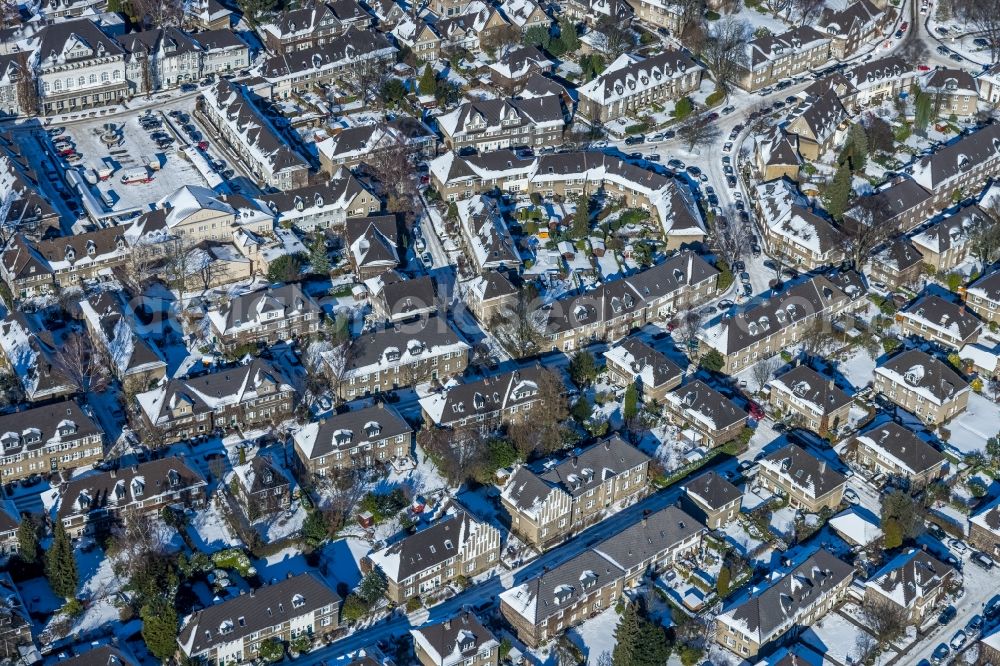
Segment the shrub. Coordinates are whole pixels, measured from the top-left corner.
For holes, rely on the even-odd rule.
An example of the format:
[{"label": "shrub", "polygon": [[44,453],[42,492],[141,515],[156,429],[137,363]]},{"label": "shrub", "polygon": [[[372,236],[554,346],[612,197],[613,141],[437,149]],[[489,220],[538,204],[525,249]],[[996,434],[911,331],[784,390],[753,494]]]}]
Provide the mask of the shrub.
[{"label": "shrub", "polygon": [[895,338],[889,337],[884,337],[882,340],[882,345],[885,352],[890,354],[896,350],[902,345],[901,341]]},{"label": "shrub", "polygon": [[629,135],[634,135],[643,133],[649,129],[649,124],[645,122],[642,122],[627,126],[625,129],[625,133]]},{"label": "shrub", "polygon": [[414,596],[407,600],[406,607],[407,613],[411,613],[421,608],[422,604],[419,597]]},{"label": "shrub", "polygon": [[673,111],[673,115],[676,119],[681,120],[687,117],[693,110],[693,103],[689,97],[684,97],[676,102]]},{"label": "shrub", "polygon": [[726,95],[725,91],[717,88],[714,92],[709,95],[706,99],[706,105],[710,107],[716,105],[720,103],[725,99]]},{"label": "shrub", "polygon": [[707,10],[705,14],[706,20],[711,21],[716,21],[720,19],[720,14],[717,12],[711,10]]}]

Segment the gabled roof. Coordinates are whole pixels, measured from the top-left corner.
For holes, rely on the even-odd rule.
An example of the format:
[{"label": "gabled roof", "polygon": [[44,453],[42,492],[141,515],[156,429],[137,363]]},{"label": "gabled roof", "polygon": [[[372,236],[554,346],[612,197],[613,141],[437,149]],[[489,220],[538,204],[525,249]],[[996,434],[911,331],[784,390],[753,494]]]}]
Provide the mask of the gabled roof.
[{"label": "gabled roof", "polygon": [[726,397],[699,379],[695,379],[667,394],[666,400],[688,418],[702,426],[714,431],[721,431],[747,420],[749,414]]},{"label": "gabled roof", "polygon": [[683,486],[685,493],[700,504],[706,506],[711,510],[717,510],[739,500],[742,496],[742,492],[722,476],[714,471],[710,471],[700,475]]},{"label": "gabled roof", "polygon": [[931,294],[922,297],[904,309],[899,315],[908,318],[918,324],[926,325],[932,329],[955,336],[960,340],[965,340],[975,334],[982,329],[982,322],[963,306],[943,298],[935,294]]},{"label": "gabled roof", "polygon": [[628,571],[652,559],[701,533],[707,532],[706,527],[695,518],[676,506],[669,506],[643,517],[615,535],[599,543],[594,549],[598,553],[622,569]]},{"label": "gabled roof", "polygon": [[795,444],[789,444],[764,457],[759,464],[790,483],[805,495],[814,498],[819,498],[845,484],[847,479],[823,459],[819,459]]},{"label": "gabled roof", "polygon": [[963,135],[931,155],[920,160],[914,168],[913,179],[927,190],[937,191],[975,167],[1000,159],[1000,124],[990,124],[970,134]]},{"label": "gabled roof", "polygon": [[635,378],[640,378],[643,388],[654,389],[681,377],[683,370],[661,352],[657,351],[637,337],[630,336],[603,353],[605,357],[619,366],[630,369]]},{"label": "gabled roof", "polygon": [[532,366],[475,381],[448,386],[443,392],[429,394],[419,400],[421,407],[436,426],[446,427],[455,422],[481,415],[485,416],[531,404],[538,400],[539,379],[543,371],[540,366]]},{"label": "gabled roof", "polygon": [[866,588],[871,589],[904,608],[909,608],[916,602],[925,598],[946,582],[946,578],[955,575],[955,569],[920,549],[912,549],[907,552],[899,555],[891,560],[866,583]]},{"label": "gabled roof", "polygon": [[944,462],[946,457],[936,448],[916,435],[913,431],[903,427],[892,421],[871,428],[855,437],[858,444],[871,448],[897,463],[911,474],[920,474]]},{"label": "gabled roof", "polygon": [[823,376],[808,366],[804,365],[799,365],[776,377],[770,383],[771,388],[793,395],[800,401],[807,403],[812,409],[820,414],[825,415],[850,404],[852,400],[850,396],[836,386],[833,380]]},{"label": "gabled roof", "polygon": [[475,615],[467,611],[462,611],[455,617],[432,624],[409,630],[415,641],[431,659],[434,666],[453,666],[473,657],[481,651],[498,647],[499,643],[495,637],[479,620]]},{"label": "gabled roof", "polygon": [[400,583],[411,576],[441,564],[459,554],[467,542],[475,538],[481,530],[496,530],[487,524],[478,522],[472,515],[462,509],[443,518],[435,523],[381,550],[371,553],[368,557],[390,580]]},{"label": "gabled roof", "polygon": [[408,447],[413,428],[390,406],[380,403],[376,406],[362,408],[333,415],[318,422],[311,422],[293,434],[293,440],[308,460],[315,460],[334,453],[339,450],[365,446],[373,442],[385,439],[393,440],[402,434]]},{"label": "gabled roof", "polygon": [[921,350],[912,349],[903,351],[877,366],[874,372],[885,377],[898,385],[905,387],[921,395],[935,404],[941,404],[956,397],[960,393],[969,390],[969,383],[949,365]]}]

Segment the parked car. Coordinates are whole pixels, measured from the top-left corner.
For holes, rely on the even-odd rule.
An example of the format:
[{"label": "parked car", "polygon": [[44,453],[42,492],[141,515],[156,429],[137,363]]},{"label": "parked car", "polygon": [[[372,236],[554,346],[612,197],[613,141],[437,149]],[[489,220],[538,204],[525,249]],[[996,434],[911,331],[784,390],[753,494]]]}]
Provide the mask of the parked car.
[{"label": "parked car", "polygon": [[723,152],[727,153],[731,152],[733,147],[733,143],[731,142],[726,142],[723,147]]},{"label": "parked car", "polygon": [[691,175],[697,178],[701,175],[702,171],[699,167],[692,165],[686,168],[686,171]]},{"label": "parked car", "polygon": [[675,158],[668,161],[667,164],[670,167],[674,169],[681,170],[685,169],[685,162]]},{"label": "parked car", "polygon": [[987,570],[994,568],[994,560],[988,555],[986,553],[977,551],[972,556],[972,561],[979,566]]},{"label": "parked car", "polygon": [[991,618],[1000,613],[1000,595],[995,595],[987,602],[984,608],[984,613],[986,617]]},{"label": "parked car", "polygon": [[967,545],[959,539],[954,538],[949,541],[949,545],[959,554],[965,554],[968,549]]},{"label": "parked car", "polygon": [[983,617],[977,613],[969,620],[965,628],[968,635],[978,635],[982,629],[984,621]]},{"label": "parked car", "polygon": [[956,651],[960,649],[965,644],[967,640],[967,636],[964,630],[958,630],[953,636],[950,642],[950,646]]},{"label": "parked car", "polygon": [[950,654],[950,648],[944,643],[940,643],[935,649],[932,654],[932,663],[936,666],[944,662]]},{"label": "parked car", "polygon": [[633,135],[635,136],[630,136],[625,139],[624,143],[629,146],[634,145],[640,144],[646,141],[644,135]]},{"label": "parked car", "polygon": [[940,613],[938,619],[938,623],[942,625],[946,625],[951,622],[954,618],[956,616],[957,612],[954,606],[949,605]]},{"label": "parked car", "polygon": [[946,540],[946,535],[944,531],[940,526],[935,523],[930,523],[930,521],[927,525],[927,530],[929,534],[938,539],[942,541]]},{"label": "parked car", "polygon": [[843,496],[846,501],[852,504],[858,504],[859,500],[859,497],[855,491],[851,488],[847,488],[844,492]]}]

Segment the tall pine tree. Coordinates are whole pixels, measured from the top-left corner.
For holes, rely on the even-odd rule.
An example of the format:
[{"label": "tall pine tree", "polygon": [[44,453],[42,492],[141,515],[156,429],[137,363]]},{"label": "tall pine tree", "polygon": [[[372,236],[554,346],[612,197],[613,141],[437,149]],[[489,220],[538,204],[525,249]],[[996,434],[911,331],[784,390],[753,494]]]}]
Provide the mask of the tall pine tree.
[{"label": "tall pine tree", "polygon": [[143,621],[142,635],[147,647],[151,653],[162,661],[166,661],[177,651],[178,619],[176,610],[173,603],[164,597],[154,597],[140,610],[140,615]]},{"label": "tall pine tree", "polygon": [[825,204],[827,212],[836,220],[840,221],[846,211],[852,190],[852,177],[849,164],[845,163],[839,166],[832,182],[825,193]]},{"label": "tall pine tree", "polygon": [[34,564],[38,558],[38,528],[32,516],[26,513],[22,515],[22,519],[17,531],[18,549],[18,555],[22,562],[29,564]]},{"label": "tall pine tree", "polygon": [[630,421],[638,415],[638,391],[634,382],[627,387],[624,395],[622,409],[622,416],[625,421]]},{"label": "tall pine tree", "polygon": [[418,88],[421,95],[433,95],[436,91],[436,78],[433,70],[429,64],[426,64],[418,83]]},{"label": "tall pine tree", "polygon": [[671,648],[663,627],[651,621],[643,619],[640,623],[638,638],[631,666],[665,666],[670,656]]},{"label": "tall pine tree", "polygon": [[46,575],[51,588],[56,595],[65,599],[75,598],[78,582],[78,572],[70,539],[61,521],[56,520],[54,534],[54,540],[46,554]]},{"label": "tall pine tree", "polygon": [[327,253],[324,236],[321,231],[317,235],[310,252],[310,265],[313,273],[328,276],[331,269],[331,267]]},{"label": "tall pine tree", "polygon": [[640,620],[635,604],[629,603],[626,606],[615,632],[616,643],[612,657],[613,666],[632,666],[639,648],[638,643],[641,638],[641,631]]}]

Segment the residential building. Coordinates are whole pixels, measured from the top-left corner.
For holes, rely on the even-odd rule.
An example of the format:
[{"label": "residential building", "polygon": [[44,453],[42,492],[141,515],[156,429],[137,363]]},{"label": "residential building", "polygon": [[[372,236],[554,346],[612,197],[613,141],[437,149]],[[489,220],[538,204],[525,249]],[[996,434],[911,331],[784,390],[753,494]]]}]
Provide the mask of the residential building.
[{"label": "residential building", "polygon": [[985,629],[977,643],[979,651],[979,661],[985,666],[991,666],[996,664],[1000,664],[1000,628]]},{"label": "residential building", "polygon": [[838,148],[850,117],[836,93],[828,89],[825,93],[805,104],[804,110],[790,121],[785,128],[786,133],[796,136],[799,155],[804,159],[812,161],[820,160],[824,154]]},{"label": "residential building", "polygon": [[956,191],[961,195],[979,191],[984,183],[1000,175],[1000,124],[989,124],[976,131],[962,136],[917,162],[912,175],[913,180],[933,195],[930,204],[939,211],[951,205]]},{"label": "residential building", "polygon": [[754,160],[753,164],[760,179],[764,183],[778,179],[786,178],[795,181],[799,175],[800,161],[797,139],[796,135],[786,133],[781,127],[776,126],[754,137]]},{"label": "residential building", "polygon": [[704,69],[687,54],[677,50],[667,49],[658,54],[645,58],[632,54],[623,54],[607,66],[602,73],[577,89],[579,96],[579,113],[591,120],[601,123],[633,113],[640,113],[648,110],[651,105],[675,102],[699,87]]},{"label": "residential building", "polygon": [[875,473],[880,473],[892,477],[900,477],[908,479],[913,487],[921,487],[942,477],[947,460],[939,450],[912,431],[892,421],[872,427],[857,436],[848,444],[848,448],[856,448],[856,459],[861,466]]},{"label": "residential building", "polygon": [[[419,399],[425,423],[438,427],[455,429],[472,427],[484,433],[493,432],[503,426],[523,422],[531,418],[533,410],[541,404],[542,397],[538,391],[542,374],[549,371],[539,366],[533,366],[474,381],[450,384],[439,392],[429,394]],[[553,375],[553,379],[559,382],[558,375]]]},{"label": "residential building", "polygon": [[59,364],[56,351],[62,343],[66,333],[65,329],[58,331],[49,331],[35,314],[26,314],[20,310],[15,310],[0,322],[0,367],[9,370],[20,383],[28,402],[41,402],[58,398],[66,398],[78,392],[78,388]]},{"label": "residential building", "polygon": [[500,552],[500,531],[488,523],[478,521],[464,510],[459,509],[429,526],[369,555],[362,560],[362,570],[378,567],[385,574],[388,584],[386,595],[393,603],[401,604],[418,595],[426,604],[430,596],[460,578],[471,579],[498,565]]},{"label": "residential building", "polygon": [[830,56],[840,61],[852,57],[860,47],[869,43],[883,32],[895,18],[896,12],[890,7],[881,7],[868,0],[858,0],[842,9],[824,8],[821,14],[817,25],[830,39]]},{"label": "residential building", "polygon": [[186,9],[185,22],[190,24],[202,30],[202,35],[206,32],[220,32],[229,30],[234,12],[223,6],[219,0],[194,0]]},{"label": "residential building", "polygon": [[681,497],[682,506],[690,513],[695,516],[712,530],[719,529],[736,519],[739,514],[743,495],[739,489],[715,471],[709,471],[698,476],[683,486],[684,493]]},{"label": "residential building", "polygon": [[680,386],[684,371],[664,354],[654,349],[637,337],[629,336],[603,353],[606,363],[609,383],[620,388],[626,388],[635,384],[643,401],[649,403],[664,403],[668,392]]},{"label": "residential building", "polygon": [[[250,65],[250,50],[248,45],[236,34],[227,27],[220,29],[210,29],[196,33],[194,37],[202,49],[201,58],[201,75],[206,76],[216,75],[220,76],[240,70]],[[216,5],[226,11],[216,0],[207,0],[208,5]],[[224,21],[228,24],[229,18],[227,14]]]},{"label": "residential building", "polygon": [[469,283],[466,302],[481,325],[487,326],[491,325],[494,318],[503,312],[516,306],[518,298],[521,292],[515,283],[505,272],[497,271],[488,271],[483,274],[472,279]]},{"label": "residential building", "polygon": [[193,37],[176,27],[156,28],[119,36],[117,42],[125,52],[126,74],[130,96],[165,89],[178,87],[184,83],[197,82],[201,75],[201,46]]},{"label": "residential building", "polygon": [[462,611],[456,617],[410,630],[413,641],[415,656],[422,666],[497,666],[499,659],[500,643],[496,638],[480,621],[475,614],[468,611]]},{"label": "residential building", "polygon": [[339,627],[339,611],[341,599],[332,588],[315,574],[310,572],[297,575],[228,599],[198,611],[184,618],[177,641],[182,654],[187,658],[210,663],[245,663],[258,657],[262,643],[270,639],[287,642],[299,636],[307,636],[315,640],[327,637]]},{"label": "residential building", "polygon": [[510,98],[479,100],[463,103],[454,110],[436,118],[446,148],[456,151],[471,148],[484,152],[527,145],[534,148],[557,145],[561,143],[571,115],[564,107],[561,97],[554,95],[526,99]]},{"label": "residential building", "polygon": [[833,379],[825,377],[806,365],[798,365],[777,376],[768,383],[770,405],[775,411],[775,418],[789,419],[802,425],[822,436],[838,431],[841,426],[846,426],[852,402],[851,397],[837,387]]},{"label": "residential building", "polygon": [[662,29],[668,35],[679,37],[683,29],[684,13],[684,5],[668,0],[626,0],[633,10],[636,19],[657,29]]},{"label": "residential building", "polygon": [[41,661],[41,657],[34,643],[32,633],[32,619],[16,585],[7,571],[0,571],[0,596],[4,601],[4,622],[0,624],[0,659],[14,663],[22,663],[26,661]]},{"label": "residential building", "polygon": [[304,232],[343,227],[348,217],[361,217],[379,212],[381,208],[381,200],[346,169],[338,172],[328,181],[286,191],[264,194],[259,199],[274,215],[278,224],[291,225]]},{"label": "residential building", "polygon": [[[556,64],[534,45],[510,46],[495,61],[489,65],[491,82],[498,88],[510,95],[515,95],[522,92],[530,80],[551,72]],[[544,19],[544,27],[551,23],[551,19],[530,0],[507,0],[506,4],[509,8],[524,9],[532,7],[532,15],[541,15]],[[555,90],[551,93],[563,99],[561,93]],[[535,97],[531,95],[521,97]]]},{"label": "residential building", "polygon": [[884,187],[869,195],[860,198],[860,203],[845,213],[845,224],[874,224],[901,233],[906,233],[923,224],[932,213],[935,199],[931,193],[914,180],[903,178],[899,178]]},{"label": "residential building", "polygon": [[40,111],[46,115],[74,112],[122,103],[128,95],[124,50],[114,41],[104,34],[91,19],[75,19],[44,26],[38,33],[37,61],[35,74],[38,87]]},{"label": "residential building", "polygon": [[981,321],[962,305],[951,302],[935,294],[930,294],[922,297],[896,314],[896,321],[904,335],[912,335],[949,348],[957,350],[968,344],[974,344],[978,339],[983,326]]},{"label": "residential building", "polygon": [[210,337],[221,351],[229,353],[255,345],[271,345],[283,340],[303,338],[307,339],[319,333],[324,314],[321,307],[296,283],[277,286],[269,286],[257,291],[231,297],[216,303],[209,309],[206,316],[210,326]]},{"label": "residential building", "polygon": [[828,326],[867,303],[864,297],[868,289],[860,276],[852,271],[839,271],[811,277],[770,298],[750,304],[733,315],[725,315],[718,324],[699,332],[699,342],[704,352],[714,348],[722,354],[724,362],[721,372],[731,374],[762,359],[777,355],[780,351],[796,344],[817,327]]},{"label": "residential building", "polygon": [[392,270],[365,281],[365,286],[374,317],[380,318],[384,322],[396,324],[433,314],[438,311],[438,300],[434,278],[428,275],[407,279],[397,271]]},{"label": "residential building", "polygon": [[693,438],[696,443],[710,448],[722,445],[737,438],[748,421],[748,413],[722,394],[699,379],[695,379],[674,390],[665,396],[666,419],[681,429],[687,437]]},{"label": "residential building", "polygon": [[0,562],[5,562],[8,557],[19,552],[20,548],[20,543],[18,535],[21,520],[21,516],[12,502],[8,501],[0,502]]},{"label": "residential building", "polygon": [[324,477],[333,474],[342,469],[366,469],[378,463],[411,459],[413,429],[392,407],[380,402],[374,407],[364,407],[333,415],[318,422],[310,422],[293,434],[293,445],[298,461],[297,471]]},{"label": "residential building", "polygon": [[923,257],[923,262],[939,272],[947,272],[963,262],[970,252],[973,234],[981,225],[986,224],[988,219],[984,211],[977,206],[966,206],[934,223],[919,233],[913,234],[911,241]]},{"label": "residential building", "polygon": [[843,75],[853,87],[853,94],[849,100],[842,100],[852,111],[870,108],[897,99],[901,92],[908,92],[917,81],[915,69],[903,59],[897,56],[890,56],[859,64],[845,71]]},{"label": "residential building", "polygon": [[947,119],[953,116],[964,119],[968,119],[976,115],[980,96],[978,80],[967,70],[939,66],[920,77],[920,88],[933,99],[933,110],[939,118]]},{"label": "residential building", "polygon": [[123,301],[124,293],[109,290],[100,292],[80,301],[79,305],[92,342],[103,350],[114,374],[130,390],[146,390],[154,386],[166,376],[167,365],[164,356],[152,338],[138,320],[130,305]]},{"label": "residential building", "polygon": [[649,457],[616,435],[550,465],[520,465],[507,480],[500,495],[501,504],[511,522],[511,531],[523,541],[539,551],[545,551],[604,518],[606,511],[617,505],[631,504],[648,492],[648,473]]},{"label": "residential building", "polygon": [[169,379],[164,385],[135,397],[145,427],[170,442],[210,433],[218,429],[258,427],[281,421],[292,413],[295,390],[277,368],[260,359],[255,359],[248,364],[219,370],[196,377]]},{"label": "residential building", "polygon": [[21,80],[26,68],[24,64],[28,54],[11,53],[7,54],[0,54],[0,119],[14,118],[27,113],[34,113],[35,109],[24,109],[18,92],[18,85]]},{"label": "residential building", "polygon": [[750,597],[725,610],[718,616],[715,637],[716,642],[744,658],[755,657],[763,647],[779,639],[796,626],[807,626],[814,623],[835,607],[844,597],[854,578],[854,568],[823,549],[819,549],[801,564],[764,589],[752,593]]},{"label": "residential building", "polygon": [[59,663],[69,666],[139,666],[139,661],[129,653],[114,645],[103,645],[101,646],[91,646],[83,652],[65,659],[61,659]]},{"label": "residential building", "polygon": [[824,509],[835,509],[841,504],[847,479],[824,460],[817,458],[795,444],[789,444],[769,454],[758,462],[758,480],[763,487],[788,498],[790,506],[811,513],[817,513]]},{"label": "residential building", "polygon": [[1000,271],[985,274],[966,288],[964,295],[966,306],[983,320],[989,323],[1000,323]]},{"label": "residential building", "polygon": [[[498,9],[480,0],[473,0],[472,2],[462,3],[463,8],[461,13],[438,21],[435,26],[442,39],[442,47],[461,48],[475,52],[481,52],[484,48],[483,44],[500,31],[510,25]],[[455,0],[443,0],[447,2],[455,2]]]},{"label": "residential building", "polygon": [[371,158],[372,154],[384,150],[394,150],[401,142],[411,149],[429,157],[433,156],[437,143],[437,138],[421,121],[407,116],[385,123],[353,126],[345,128],[316,143],[315,148],[318,153],[321,170],[329,174],[335,174],[342,168],[352,168]]},{"label": "residential building", "polygon": [[783,79],[791,78],[825,63],[830,57],[830,39],[812,26],[804,25],[777,35],[768,34],[751,40],[746,46],[748,53],[744,65],[738,68],[737,83],[742,89],[752,92],[771,86]]},{"label": "residential building", "polygon": [[257,455],[246,463],[233,468],[233,479],[236,483],[229,486],[236,490],[235,498],[242,508],[248,520],[253,521],[288,509],[291,504],[291,482],[280,468],[266,455]]},{"label": "residential building", "polygon": [[791,180],[784,179],[756,184],[754,206],[763,230],[763,238],[771,256],[781,257],[784,263],[796,269],[806,271],[839,263],[843,260],[844,235],[831,221],[809,208],[808,202]]},{"label": "residential building", "polygon": [[897,289],[904,286],[915,290],[923,275],[924,263],[924,256],[909,237],[901,236],[891,241],[873,255],[868,265],[868,274],[871,281],[883,284],[892,289]]},{"label": "residential building", "polygon": [[468,365],[470,347],[443,317],[435,315],[422,320],[367,332],[352,340],[346,349],[337,349],[324,353],[324,359],[336,393],[342,401],[434,380],[443,382],[451,377],[460,375]]},{"label": "residential building", "polygon": [[969,384],[960,374],[949,365],[923,351],[913,349],[901,352],[878,365],[874,371],[874,388],[894,403],[930,424],[936,425],[951,419],[966,408],[971,391]]},{"label": "residential building", "polygon": [[474,269],[481,274],[493,270],[506,270],[519,272],[522,266],[522,261],[497,200],[483,195],[479,195],[460,201],[457,205],[459,222],[466,254],[469,258]]},{"label": "residential building", "polygon": [[993,500],[970,517],[968,540],[973,547],[995,558],[1000,557],[1000,500]]},{"label": "residential building", "polygon": [[561,4],[562,11],[573,20],[581,21],[592,27],[604,21],[609,21],[613,23],[628,26],[633,17],[632,10],[626,0],[567,0]]},{"label": "residential building", "polygon": [[864,584],[865,600],[877,603],[886,601],[906,612],[907,623],[921,626],[955,584],[959,583],[960,575],[956,569],[942,562],[923,550],[910,549],[893,558]]},{"label": "residential building", "polygon": [[4,433],[0,438],[0,481],[8,483],[36,475],[47,477],[54,473],[94,464],[104,457],[104,432],[93,416],[74,401],[64,400],[37,407],[33,407],[17,412],[0,415],[0,432]]},{"label": "residential building", "polygon": [[72,537],[105,533],[111,527],[124,524],[138,515],[156,516],[165,508],[199,509],[205,506],[207,482],[180,457],[168,457],[145,462],[132,467],[123,467],[98,474],[79,477],[70,481],[61,488],[57,516]]},{"label": "residential building", "polygon": [[655,577],[665,572],[676,562],[695,555],[702,546],[702,538],[707,532],[705,526],[695,518],[676,506],[668,506],[657,511],[649,512],[613,536],[597,544],[593,550],[624,571],[624,588],[641,584],[646,576]]},{"label": "residential building", "polygon": [[513,627],[518,638],[530,647],[536,647],[560,635],[567,629],[580,624],[592,616],[614,607],[623,592],[625,573],[623,569],[593,550],[585,550],[571,559],[524,582],[500,593],[500,612]]},{"label": "residential building", "polygon": [[354,272],[362,281],[379,276],[395,269],[400,265],[400,253],[401,237],[397,216],[389,214],[366,217],[350,217],[345,220],[343,236],[347,257]]},{"label": "residential building", "polygon": [[276,16],[274,20],[261,26],[259,31],[267,48],[277,53],[293,53],[330,43],[351,26],[365,27],[371,23],[371,17],[355,0],[338,0],[328,3],[313,1],[298,9],[283,12]]}]

